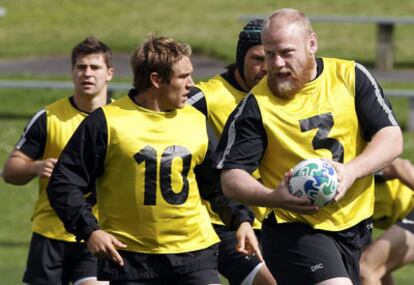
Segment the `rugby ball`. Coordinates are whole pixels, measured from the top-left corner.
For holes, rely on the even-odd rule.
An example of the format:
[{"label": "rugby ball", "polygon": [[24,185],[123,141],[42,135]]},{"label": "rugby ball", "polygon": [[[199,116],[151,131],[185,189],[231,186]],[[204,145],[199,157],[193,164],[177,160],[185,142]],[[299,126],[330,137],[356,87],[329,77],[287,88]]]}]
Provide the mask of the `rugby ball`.
[{"label": "rugby ball", "polygon": [[337,173],[331,164],[326,160],[318,158],[304,160],[297,164],[293,169],[292,175],[288,184],[288,188],[290,193],[298,197],[308,197],[312,202],[312,204],[322,207],[327,205],[334,197],[337,191],[338,183]]}]

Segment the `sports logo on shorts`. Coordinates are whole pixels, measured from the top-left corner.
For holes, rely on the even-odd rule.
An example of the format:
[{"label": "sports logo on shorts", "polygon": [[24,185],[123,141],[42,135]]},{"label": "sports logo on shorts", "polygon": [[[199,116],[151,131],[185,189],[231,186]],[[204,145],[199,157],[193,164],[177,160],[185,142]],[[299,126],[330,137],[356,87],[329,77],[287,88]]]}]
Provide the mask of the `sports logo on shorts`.
[{"label": "sports logo on shorts", "polygon": [[324,267],[323,268],[323,263],[318,263],[320,264],[316,264],[312,266],[311,267],[311,271],[314,272],[317,270],[323,269]]}]

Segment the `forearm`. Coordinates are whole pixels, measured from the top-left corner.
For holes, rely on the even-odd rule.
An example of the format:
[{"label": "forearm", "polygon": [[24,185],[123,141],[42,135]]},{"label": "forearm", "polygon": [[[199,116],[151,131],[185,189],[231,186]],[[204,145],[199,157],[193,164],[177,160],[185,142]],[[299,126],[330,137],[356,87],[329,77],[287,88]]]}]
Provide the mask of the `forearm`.
[{"label": "forearm", "polygon": [[65,229],[76,236],[78,240],[82,239],[87,240],[92,231],[98,229],[98,223],[92,212],[92,205],[87,202],[84,196],[84,193],[78,185],[72,184],[59,172],[58,168],[56,175],[52,175],[47,190],[49,200],[52,207],[65,226]]},{"label": "forearm", "polygon": [[254,220],[254,213],[247,207],[238,202],[228,198],[223,194],[220,183],[220,175],[218,171],[205,171],[202,173],[208,173],[208,177],[204,177],[204,175],[197,175],[198,181],[199,190],[201,195],[203,199],[209,202],[213,211],[218,214],[223,222],[228,228],[236,231],[240,224],[244,222],[248,222],[252,224]]},{"label": "forearm", "polygon": [[386,127],[377,132],[361,154],[346,164],[349,167],[354,170],[356,178],[360,178],[374,173],[384,168],[400,155],[402,151],[403,143],[401,131],[399,127]]},{"label": "forearm", "polygon": [[23,185],[29,182],[37,176],[37,161],[25,161],[18,157],[10,156],[6,162],[4,166],[2,175],[5,182],[8,183],[18,185]]},{"label": "forearm", "polygon": [[246,206],[225,196],[221,192],[221,195],[217,195],[208,200],[210,203],[212,210],[218,214],[223,222],[229,229],[233,230],[237,230],[242,223],[247,222],[253,225],[254,217],[254,213]]},{"label": "forearm", "polygon": [[412,163],[408,160],[407,159],[397,158],[389,165],[385,168],[383,172],[386,179],[399,179],[403,183],[413,190],[414,190],[414,167]]},{"label": "forearm", "polygon": [[248,173],[246,171],[239,169],[226,169],[222,170],[221,179],[222,186],[224,194],[230,198],[240,202],[247,205],[251,205],[269,207],[274,207],[272,192],[274,191],[264,186]]}]

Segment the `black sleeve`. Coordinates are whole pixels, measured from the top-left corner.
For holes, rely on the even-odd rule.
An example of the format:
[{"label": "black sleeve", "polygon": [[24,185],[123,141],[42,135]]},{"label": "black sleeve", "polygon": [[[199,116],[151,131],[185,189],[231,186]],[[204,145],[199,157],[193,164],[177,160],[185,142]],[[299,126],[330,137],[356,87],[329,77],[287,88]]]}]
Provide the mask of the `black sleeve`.
[{"label": "black sleeve", "polygon": [[388,126],[397,126],[398,124],[389,101],[384,95],[381,87],[365,67],[357,63],[355,69],[355,100],[356,112],[363,131],[364,139],[369,142],[375,134],[381,129]]},{"label": "black sleeve", "polygon": [[387,181],[388,180],[385,176],[383,171],[379,171],[374,174],[375,183],[383,183]]},{"label": "black sleeve", "polygon": [[207,105],[206,101],[205,96],[202,90],[196,87],[192,87],[188,96],[187,104],[191,105],[201,112],[207,117],[208,113]]},{"label": "black sleeve", "polygon": [[217,143],[217,139],[213,129],[208,126],[209,145],[207,153],[203,163],[199,165],[195,168],[195,172],[200,194],[204,200],[206,200],[210,202],[212,210],[218,214],[225,225],[232,230],[237,230],[240,224],[247,221],[252,224],[254,220],[254,213],[247,207],[235,201],[231,200],[224,195],[221,188],[220,177],[220,172],[212,167],[212,157]]},{"label": "black sleeve", "polygon": [[99,228],[97,221],[92,212],[92,205],[86,201],[85,194],[94,197],[95,193],[95,181],[103,172],[103,168],[107,145],[107,133],[106,122],[102,109],[97,109],[82,122],[71,138],[61,154],[49,182],[47,190],[50,203],[52,207],[62,221],[67,231],[76,235],[78,240],[87,240],[91,232]]},{"label": "black sleeve", "polygon": [[226,124],[213,159],[215,167],[219,169],[242,169],[250,173],[257,169],[267,145],[267,136],[263,125],[260,111],[254,96],[249,93],[238,105],[227,120]]},{"label": "black sleeve", "polygon": [[47,133],[46,128],[46,110],[42,109],[33,116],[26,126],[22,135],[16,145],[16,149],[17,149],[29,157],[34,160],[38,160],[43,156],[45,147]]}]

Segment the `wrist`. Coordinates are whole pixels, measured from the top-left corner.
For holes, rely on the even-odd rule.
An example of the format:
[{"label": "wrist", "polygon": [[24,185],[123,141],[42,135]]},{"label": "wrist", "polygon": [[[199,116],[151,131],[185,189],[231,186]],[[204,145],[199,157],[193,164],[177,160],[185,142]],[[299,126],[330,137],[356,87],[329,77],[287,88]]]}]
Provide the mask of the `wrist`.
[{"label": "wrist", "polygon": [[39,176],[41,176],[41,173],[39,173],[39,166],[41,161],[37,160],[33,161],[30,165],[32,167],[28,168],[30,169],[30,175]]},{"label": "wrist", "polygon": [[246,206],[247,212],[244,214],[239,216],[234,222],[234,223],[231,228],[236,229],[240,228],[241,225],[247,223],[251,225],[252,226],[254,222],[255,217],[253,212],[248,208]]},{"label": "wrist", "polygon": [[98,226],[90,226],[92,227],[88,227],[83,230],[82,233],[78,234],[76,238],[76,239],[78,242],[82,241],[87,242],[92,234],[94,232],[100,229],[99,228]]}]

